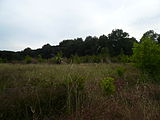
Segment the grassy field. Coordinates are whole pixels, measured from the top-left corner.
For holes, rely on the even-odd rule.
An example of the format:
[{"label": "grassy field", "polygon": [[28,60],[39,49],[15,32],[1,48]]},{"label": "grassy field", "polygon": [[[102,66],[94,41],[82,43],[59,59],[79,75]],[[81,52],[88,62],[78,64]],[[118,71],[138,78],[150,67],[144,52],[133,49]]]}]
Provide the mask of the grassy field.
[{"label": "grassy field", "polygon": [[[60,65],[38,64],[33,65],[33,64],[24,65],[18,64],[0,64],[0,119],[3,120],[158,120],[160,117],[160,89],[159,85],[153,84],[145,81],[151,79],[146,75],[142,74],[139,70],[131,65],[127,64],[72,64]],[[101,82],[104,80],[108,80],[108,78],[114,79],[111,83],[107,82],[105,87]]]}]

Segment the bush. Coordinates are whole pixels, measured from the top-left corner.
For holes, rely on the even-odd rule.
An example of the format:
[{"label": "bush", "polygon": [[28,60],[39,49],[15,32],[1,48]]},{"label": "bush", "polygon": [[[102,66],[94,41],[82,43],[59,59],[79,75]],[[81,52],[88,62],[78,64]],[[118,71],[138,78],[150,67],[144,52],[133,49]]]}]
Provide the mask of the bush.
[{"label": "bush", "polygon": [[133,52],[133,56],[132,56],[134,63],[135,61],[136,66],[140,68],[143,72],[146,72],[153,76],[157,76],[160,72],[160,45],[154,40],[153,40],[149,37],[144,37],[146,38],[142,38],[141,43],[135,43],[134,45]]},{"label": "bush", "polygon": [[123,56],[120,56],[120,61],[123,63],[129,63],[130,61],[130,56],[125,55],[121,55]]},{"label": "bush", "polygon": [[63,57],[62,52],[58,52],[55,58],[56,59],[56,63],[59,64],[61,64],[62,60],[62,55]]},{"label": "bush", "polygon": [[100,84],[102,89],[103,89],[104,93],[108,95],[110,95],[114,93],[115,91],[114,78],[110,77],[106,77],[108,78],[103,79]]},{"label": "bush", "polygon": [[7,59],[4,59],[0,58],[0,63],[7,63]]},{"label": "bush", "polygon": [[56,64],[61,64],[62,62],[62,52],[58,52],[56,56],[52,58],[49,59],[49,63]]},{"label": "bush", "polygon": [[72,63],[77,63],[77,64],[81,63],[81,59],[78,55],[74,55],[70,58],[72,59]]},{"label": "bush", "polygon": [[44,61],[41,55],[40,56],[39,54],[37,59],[39,63],[45,62]]},{"label": "bush", "polygon": [[28,63],[32,63],[32,58],[31,57],[27,55],[26,57],[25,55],[25,63],[30,64]]},{"label": "bush", "polygon": [[117,75],[120,77],[124,76],[125,70],[125,68],[121,66],[119,67],[117,67],[116,70]]},{"label": "bush", "polygon": [[3,63],[3,59],[1,57],[0,59],[0,63]]}]

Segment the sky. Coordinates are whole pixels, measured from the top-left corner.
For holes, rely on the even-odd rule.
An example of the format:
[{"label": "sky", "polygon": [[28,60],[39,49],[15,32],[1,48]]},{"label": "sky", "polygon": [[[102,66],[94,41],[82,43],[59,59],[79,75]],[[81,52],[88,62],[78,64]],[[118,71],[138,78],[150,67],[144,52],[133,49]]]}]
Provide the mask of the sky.
[{"label": "sky", "polygon": [[158,33],[160,33],[160,0],[0,0],[0,50],[4,50],[19,51],[29,47],[33,49],[41,48],[44,44],[57,45],[63,40],[69,39],[73,39],[79,37],[85,38],[85,37],[90,35],[99,37],[99,36],[104,34],[107,35],[112,32],[113,29],[123,29],[123,31],[128,32],[131,37],[135,37],[138,41],[144,33],[149,30],[153,30]]}]

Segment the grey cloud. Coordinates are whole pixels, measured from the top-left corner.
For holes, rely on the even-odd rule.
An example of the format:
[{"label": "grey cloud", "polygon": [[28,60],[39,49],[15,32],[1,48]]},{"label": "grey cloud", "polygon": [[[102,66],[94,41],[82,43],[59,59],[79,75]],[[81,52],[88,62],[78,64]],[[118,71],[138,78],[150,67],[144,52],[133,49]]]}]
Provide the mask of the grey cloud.
[{"label": "grey cloud", "polygon": [[110,33],[112,29],[121,28],[125,31],[129,32],[132,37],[140,38],[145,31],[151,29],[157,30],[155,32],[160,32],[159,26],[160,24],[160,14],[159,10],[160,2],[159,0],[13,0],[0,0],[0,49],[18,50],[22,50],[26,47],[37,48],[47,43],[56,45],[57,44],[64,39],[79,37],[83,37],[84,38],[88,35],[94,35],[98,36],[102,34],[106,34]]}]

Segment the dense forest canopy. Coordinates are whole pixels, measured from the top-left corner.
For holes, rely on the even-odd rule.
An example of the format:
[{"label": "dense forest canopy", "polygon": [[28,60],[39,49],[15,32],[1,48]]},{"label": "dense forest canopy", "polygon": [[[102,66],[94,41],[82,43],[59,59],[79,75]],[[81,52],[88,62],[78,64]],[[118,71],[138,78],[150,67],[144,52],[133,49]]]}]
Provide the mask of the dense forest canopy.
[{"label": "dense forest canopy", "polygon": [[[33,58],[38,58],[40,57],[44,59],[54,58],[57,54],[57,53],[61,52],[63,57],[69,58],[76,55],[78,56],[97,55],[105,53],[106,54],[111,57],[114,57],[119,55],[122,53],[125,55],[131,56],[133,53],[132,49],[134,43],[138,43],[138,42],[134,37],[130,37],[128,33],[123,31],[122,29],[116,29],[111,32],[111,33],[106,36],[107,35],[101,35],[98,39],[98,37],[87,36],[84,40],[81,38],[72,39],[64,40],[57,45],[56,46],[52,46],[49,44],[47,44],[38,49],[34,50],[33,50],[30,48],[26,48],[23,50],[18,52],[8,51],[0,51],[0,59],[4,61],[7,61],[22,60],[27,56],[29,56]],[[143,42],[141,40],[145,37],[150,36],[153,40],[158,42],[159,44],[160,42],[160,35],[156,33],[152,30],[150,30],[143,34],[142,38],[139,42],[139,43]]]}]

